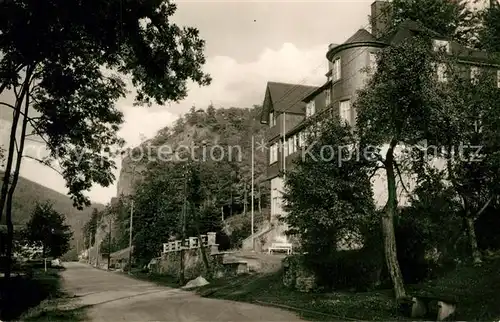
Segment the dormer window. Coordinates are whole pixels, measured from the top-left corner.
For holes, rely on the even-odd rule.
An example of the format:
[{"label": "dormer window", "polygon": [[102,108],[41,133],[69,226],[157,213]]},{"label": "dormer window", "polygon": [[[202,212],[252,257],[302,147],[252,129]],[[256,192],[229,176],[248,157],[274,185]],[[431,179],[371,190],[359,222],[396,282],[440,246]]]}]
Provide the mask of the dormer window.
[{"label": "dormer window", "polygon": [[315,114],[315,101],[313,100],[308,103],[307,102],[306,109],[306,117],[309,117]]},{"label": "dormer window", "polygon": [[450,42],[445,40],[433,40],[433,50],[437,52],[440,51],[444,51],[447,53],[451,53],[451,49]]}]

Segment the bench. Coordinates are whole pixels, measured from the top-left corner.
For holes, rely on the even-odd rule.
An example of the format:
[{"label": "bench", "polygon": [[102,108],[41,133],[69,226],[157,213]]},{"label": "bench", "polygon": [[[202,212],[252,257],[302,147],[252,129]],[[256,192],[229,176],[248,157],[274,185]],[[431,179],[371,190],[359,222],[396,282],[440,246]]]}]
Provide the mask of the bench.
[{"label": "bench", "polygon": [[272,251],[286,251],[287,255],[290,255],[292,252],[292,244],[290,243],[272,243],[270,247],[268,249],[268,254],[272,254]]},{"label": "bench", "polygon": [[455,313],[458,301],[456,299],[442,296],[429,295],[425,294],[420,295],[415,295],[404,300],[409,306],[410,314],[409,314],[411,318],[434,318],[438,321],[441,321],[447,318],[451,315]]}]

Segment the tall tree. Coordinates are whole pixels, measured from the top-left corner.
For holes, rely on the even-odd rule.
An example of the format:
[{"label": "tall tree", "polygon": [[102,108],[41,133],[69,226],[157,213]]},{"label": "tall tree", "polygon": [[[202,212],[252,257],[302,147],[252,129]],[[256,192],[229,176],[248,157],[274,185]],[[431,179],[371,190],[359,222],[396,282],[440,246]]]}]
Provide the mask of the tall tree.
[{"label": "tall tree", "polygon": [[[165,0],[152,0],[137,2],[109,0],[98,3],[57,1],[43,2],[21,1],[1,1],[0,6],[0,95],[11,89],[15,95],[13,102],[2,101],[0,105],[12,109],[13,115],[4,177],[0,194],[0,217],[3,213],[5,204],[9,240],[13,240],[12,199],[18,179],[27,133],[30,127],[33,133],[44,141],[50,157],[46,159],[34,158],[43,163],[52,165],[54,159],[58,164],[58,170],[67,182],[69,194],[78,208],[90,203],[83,193],[96,183],[106,187],[115,179],[111,171],[115,166],[109,148],[122,143],[115,133],[124,119],[113,103],[126,94],[124,76],[130,77],[135,88],[137,104],[163,103],[168,100],[178,101],[187,95],[186,81],[191,80],[201,85],[207,85],[211,78],[200,70],[205,61],[203,53],[204,43],[198,36],[198,30],[188,27],[182,28],[169,21],[176,10],[175,4]],[[6,250],[10,259],[12,251],[10,241]],[[6,276],[11,275],[7,268]]]},{"label": "tall tree", "polygon": [[357,127],[363,147],[378,147],[377,150],[368,151],[370,158],[379,160],[379,166],[383,166],[387,182],[387,192],[388,198],[382,218],[382,225],[386,263],[392,280],[396,297],[400,298],[405,296],[405,289],[397,257],[397,252],[394,228],[394,219],[398,213],[398,197],[396,180],[399,175],[401,165],[398,161],[397,149],[406,146],[415,145],[432,135],[433,123],[440,111],[435,107],[439,97],[436,88],[436,82],[434,64],[436,59],[428,49],[428,40],[424,37],[415,37],[405,41],[401,44],[388,47],[381,51],[377,60],[377,70],[366,88],[361,91],[355,105],[358,112]]},{"label": "tall tree", "polygon": [[443,36],[468,45],[477,45],[477,36],[479,28],[480,17],[478,13],[471,11],[468,6],[470,1],[464,0],[456,0],[451,1],[447,0],[392,0],[390,10],[389,7],[383,18],[388,19],[389,25],[389,32],[393,31],[402,22],[406,20],[412,20],[420,23],[425,27]]},{"label": "tall tree", "polygon": [[451,60],[448,69],[448,82],[444,85],[441,97],[445,98],[446,113],[442,117],[442,123],[440,128],[436,128],[437,142],[444,147],[441,151],[440,157],[446,160],[447,179],[453,186],[462,205],[461,213],[465,224],[464,230],[467,232],[473,261],[478,264],[481,262],[481,255],[479,251],[475,229],[475,222],[488,206],[494,202],[498,195],[500,187],[498,183],[500,179],[500,159],[498,153],[500,146],[500,136],[498,132],[500,113],[498,102],[500,95],[497,84],[497,69],[482,68],[481,73],[473,78],[464,77],[463,67],[459,67]]},{"label": "tall tree", "polygon": [[352,243],[364,244],[363,236],[375,213],[373,198],[369,176],[372,170],[372,161],[366,160],[360,155],[356,138],[350,127],[341,123],[338,117],[324,121],[320,129],[320,136],[316,139],[313,134],[308,140],[309,146],[303,152],[302,157],[296,161],[296,167],[286,174],[285,206],[288,213],[284,219],[289,228],[288,234],[298,236],[307,260],[306,262],[317,275],[321,282],[327,285],[332,282],[331,273],[331,266],[334,261],[340,245],[345,239]]},{"label": "tall tree", "polygon": [[41,204],[37,202],[31,218],[27,223],[24,232],[25,238],[30,245],[42,247],[42,254],[44,258],[48,257],[52,257],[56,258],[61,256],[69,250],[70,246],[70,241],[72,237],[72,232],[69,225],[65,224],[65,219],[63,215],[54,210],[49,202]]},{"label": "tall tree", "polygon": [[479,31],[479,47],[491,53],[492,52],[500,53],[500,4],[496,1],[490,1],[490,5],[483,11],[481,13],[482,23],[481,27]]}]

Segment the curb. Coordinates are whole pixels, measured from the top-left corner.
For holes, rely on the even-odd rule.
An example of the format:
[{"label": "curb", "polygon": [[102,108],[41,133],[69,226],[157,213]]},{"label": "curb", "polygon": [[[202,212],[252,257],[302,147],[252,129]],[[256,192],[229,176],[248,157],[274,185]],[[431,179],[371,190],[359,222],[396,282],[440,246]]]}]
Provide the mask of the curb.
[{"label": "curb", "polygon": [[302,312],[324,316],[334,318],[340,321],[352,321],[369,322],[364,320],[338,316],[321,312],[312,310],[304,309],[286,305],[275,303],[267,302],[256,300],[254,302],[261,305],[274,307],[281,308],[289,310]]}]

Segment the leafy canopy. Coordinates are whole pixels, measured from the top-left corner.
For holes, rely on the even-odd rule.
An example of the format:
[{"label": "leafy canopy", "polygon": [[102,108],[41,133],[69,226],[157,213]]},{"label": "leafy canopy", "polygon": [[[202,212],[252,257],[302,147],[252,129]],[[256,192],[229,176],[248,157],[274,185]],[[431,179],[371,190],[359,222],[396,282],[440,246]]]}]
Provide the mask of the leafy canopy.
[{"label": "leafy canopy", "polygon": [[107,0],[97,3],[85,1],[41,1],[20,0],[16,1],[1,1],[0,9],[0,94],[9,89],[16,91],[16,104],[4,103],[19,112],[23,101],[30,107],[27,120],[34,133],[44,140],[50,153],[50,158],[38,160],[51,165],[56,160],[76,206],[89,205],[89,200],[82,192],[89,189],[94,182],[106,187],[115,179],[111,171],[114,167],[113,154],[108,148],[122,144],[116,133],[123,120],[123,115],[114,105],[118,99],[126,94],[125,80],[130,80],[135,89],[136,104],[162,104],[170,100],[178,101],[187,95],[187,82],[191,81],[203,85],[209,84],[211,78],[201,70],[205,60],[203,52],[204,44],[195,28],[187,27],[181,28],[170,21],[176,10],[176,4],[162,0],[128,1],[120,0]]},{"label": "leafy canopy", "polygon": [[43,249],[43,255],[51,257],[59,257],[66,253],[70,248],[70,244],[69,244],[73,234],[69,226],[65,224],[65,219],[63,215],[54,210],[49,202],[38,203],[34,210],[31,218],[26,225],[24,233],[25,239],[30,245],[37,246],[41,246]]}]

